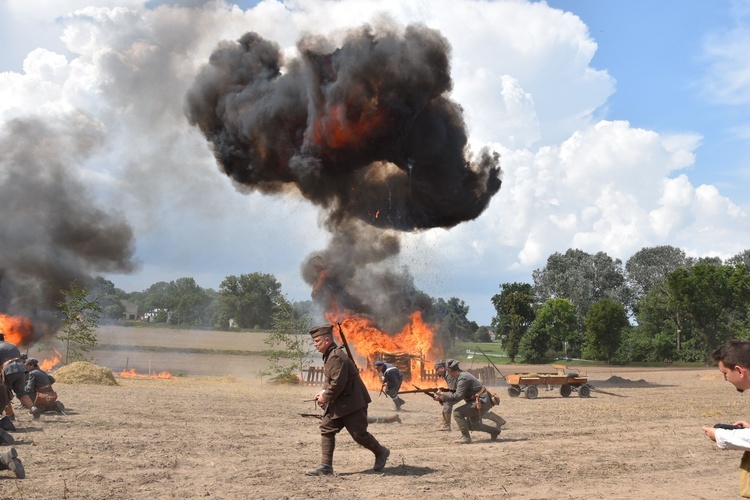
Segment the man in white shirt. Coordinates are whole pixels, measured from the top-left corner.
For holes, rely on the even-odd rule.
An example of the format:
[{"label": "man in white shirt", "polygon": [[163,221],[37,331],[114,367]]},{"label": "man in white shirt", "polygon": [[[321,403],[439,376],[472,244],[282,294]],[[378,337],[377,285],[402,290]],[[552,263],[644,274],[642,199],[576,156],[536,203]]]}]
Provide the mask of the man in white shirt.
[{"label": "man in white shirt", "polygon": [[[743,392],[750,388],[750,341],[734,339],[726,342],[711,354],[711,359],[718,362],[718,366],[723,375],[725,380],[734,385],[738,392]],[[727,429],[701,426],[707,437],[716,442],[719,449],[735,449],[744,451],[740,466],[740,495],[744,498],[750,498],[750,423],[743,421],[737,421],[732,424],[737,429]]]}]

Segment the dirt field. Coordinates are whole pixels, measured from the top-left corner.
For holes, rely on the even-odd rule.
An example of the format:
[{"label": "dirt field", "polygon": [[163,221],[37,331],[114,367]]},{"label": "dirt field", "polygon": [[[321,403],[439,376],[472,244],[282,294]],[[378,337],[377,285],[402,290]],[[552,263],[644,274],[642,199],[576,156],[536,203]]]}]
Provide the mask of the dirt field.
[{"label": "dirt field", "polygon": [[[28,472],[26,480],[16,480],[9,471],[0,471],[0,498],[56,499],[279,498],[431,498],[596,499],[632,499],[737,498],[740,452],[721,451],[700,432],[700,425],[750,418],[749,403],[713,370],[645,370],[596,368],[587,372],[594,389],[590,398],[562,398],[557,391],[540,390],[538,399],[510,398],[501,386],[501,405],[494,410],[509,422],[496,443],[477,432],[471,445],[452,444],[458,433],[435,432],[441,406],[421,394],[406,395],[401,424],[372,424],[370,430],[392,453],[383,473],[372,473],[373,454],[355,445],[345,431],[338,439],[333,478],[304,477],[304,470],[319,463],[319,438],[316,419],[299,417],[298,412],[315,412],[308,400],[318,391],[316,387],[279,387],[260,382],[253,374],[265,361],[253,356],[213,356],[209,359],[169,353],[103,352],[102,359],[117,360],[116,375],[125,365],[137,368],[150,362],[153,371],[170,370],[188,375],[174,380],[119,379],[119,387],[55,384],[69,415],[44,414],[38,421],[19,411],[15,446]],[[210,334],[177,332],[174,336],[130,329],[103,332],[103,337],[142,346],[158,337],[163,345],[192,345]],[[227,334],[207,345],[250,350],[266,348],[247,334]],[[393,416],[393,403],[373,393],[370,416]]]}]

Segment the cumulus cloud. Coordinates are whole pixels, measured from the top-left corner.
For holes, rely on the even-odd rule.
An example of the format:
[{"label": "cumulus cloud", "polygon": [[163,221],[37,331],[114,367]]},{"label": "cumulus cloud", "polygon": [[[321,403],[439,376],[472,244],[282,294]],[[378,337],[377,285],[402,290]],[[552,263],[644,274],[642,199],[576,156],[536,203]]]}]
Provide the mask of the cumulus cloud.
[{"label": "cumulus cloud", "polygon": [[[729,256],[743,249],[748,214],[711,185],[693,186],[689,176],[701,138],[696,135],[635,128],[625,121],[597,121],[594,117],[615,91],[615,77],[591,65],[598,46],[583,22],[572,14],[548,7],[544,2],[455,0],[263,1],[249,11],[221,2],[172,3],[84,1],[49,2],[49,10],[28,11],[28,2],[3,2],[4,19],[23,19],[47,30],[36,50],[31,46],[20,69],[0,73],[0,122],[86,116],[100,134],[97,147],[75,161],[76,177],[91,195],[91,203],[106,213],[115,207],[133,229],[141,271],[130,275],[107,275],[121,288],[138,291],[158,281],[194,276],[202,286],[217,287],[224,276],[258,271],[275,273],[293,299],[308,299],[310,291],[298,267],[309,253],[330,243],[315,206],[293,197],[244,193],[220,172],[202,134],[188,123],[184,113],[185,93],[219,42],[237,40],[249,30],[277,43],[288,61],[297,56],[297,40],[307,35],[340,36],[349,28],[379,19],[384,12],[401,25],[419,23],[440,32],[451,44],[452,99],[462,106],[473,151],[488,146],[501,153],[503,187],[480,218],[451,228],[410,233],[403,243],[400,261],[414,274],[416,284],[432,295],[464,298],[472,308],[471,317],[488,324],[492,313],[489,299],[503,281],[529,280],[533,269],[543,266],[548,254],[574,246],[593,252],[601,250],[624,259],[646,245],[673,244],[694,253],[711,252]],[[707,51],[717,61],[714,94],[730,102],[748,102],[742,83],[747,67],[736,55],[746,36],[740,31],[707,42]],[[61,40],[48,45],[50,28],[60,28]],[[0,196],[9,187],[0,180]]]}]

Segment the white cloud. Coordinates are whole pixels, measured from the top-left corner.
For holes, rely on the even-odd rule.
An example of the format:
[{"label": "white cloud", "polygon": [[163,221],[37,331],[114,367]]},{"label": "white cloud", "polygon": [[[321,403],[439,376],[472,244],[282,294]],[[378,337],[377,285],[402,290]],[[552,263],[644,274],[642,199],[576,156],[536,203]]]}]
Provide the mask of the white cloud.
[{"label": "white cloud", "polygon": [[[329,236],[317,227],[318,209],[300,200],[240,194],[218,170],[203,137],[183,118],[183,96],[194,75],[220,40],[235,39],[250,29],[277,41],[288,55],[294,53],[296,40],[304,33],[326,34],[371,21],[384,12],[400,22],[420,22],[440,30],[453,44],[453,97],[464,107],[474,149],[490,143],[502,154],[504,184],[484,215],[449,231],[438,229],[406,236],[402,258],[428,293],[471,298],[472,316],[486,324],[491,314],[489,299],[504,281],[530,280],[533,269],[543,266],[548,254],[575,246],[593,252],[602,250],[622,259],[646,245],[671,244],[696,252],[737,253],[747,239],[747,215],[711,185],[694,187],[684,171],[693,164],[701,138],[693,134],[669,134],[631,127],[626,121],[593,121],[594,114],[614,92],[614,78],[590,66],[597,47],[580,19],[539,2],[446,0],[394,1],[263,1],[250,12],[213,2],[198,10],[164,6],[149,11],[142,2],[49,2],[50,14],[41,9],[29,13],[27,3],[11,1],[4,7],[44,26],[63,15],[65,54],[39,48],[29,53],[20,72],[0,72],[0,116],[4,121],[26,114],[47,115],[83,111],[101,126],[107,139],[103,148],[80,164],[98,200],[122,209],[135,227],[144,271],[130,278],[111,277],[122,289],[142,289],[156,281],[194,276],[202,286],[216,287],[223,276],[257,271],[274,273],[297,300],[306,298],[307,288],[299,278],[299,265],[307,254],[324,246]],[[744,94],[742,61],[711,44],[718,59],[732,62],[736,68],[715,85],[714,94],[750,101]],[[745,40],[737,37],[724,48]]]}]

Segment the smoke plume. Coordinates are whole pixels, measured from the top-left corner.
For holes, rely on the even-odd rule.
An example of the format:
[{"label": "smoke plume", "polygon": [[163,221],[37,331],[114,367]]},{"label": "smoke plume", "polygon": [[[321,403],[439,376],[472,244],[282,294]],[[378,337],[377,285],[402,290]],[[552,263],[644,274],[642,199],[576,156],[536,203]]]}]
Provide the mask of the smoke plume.
[{"label": "smoke plume", "polygon": [[0,134],[0,212],[2,216],[0,227],[0,313],[29,316],[35,324],[37,336],[52,332],[57,326],[53,311],[72,281],[84,286],[92,285],[95,273],[114,272],[130,272],[137,267],[133,261],[134,239],[132,230],[122,217],[99,209],[78,180],[79,163],[99,145],[102,139],[100,130],[96,123],[85,115],[79,113],[54,121],[33,119],[18,119],[8,122]]},{"label": "smoke plume", "polygon": [[368,25],[348,32],[341,42],[317,36],[304,37],[297,45],[299,56],[285,62],[278,45],[249,32],[237,41],[220,43],[188,92],[186,112],[191,122],[199,127],[211,143],[220,168],[242,189],[271,194],[297,192],[326,211],[325,225],[333,237],[327,250],[311,255],[303,266],[303,276],[314,288],[313,298],[330,312],[340,308],[370,315],[380,323],[429,307],[429,297],[417,291],[407,270],[393,271],[392,260],[399,252],[399,232],[452,226],[478,217],[501,186],[499,154],[485,149],[475,156],[469,150],[461,106],[451,100],[450,45],[437,31],[419,25],[399,29],[384,22],[376,28]]}]

